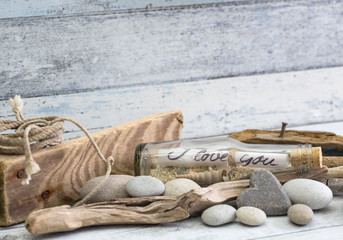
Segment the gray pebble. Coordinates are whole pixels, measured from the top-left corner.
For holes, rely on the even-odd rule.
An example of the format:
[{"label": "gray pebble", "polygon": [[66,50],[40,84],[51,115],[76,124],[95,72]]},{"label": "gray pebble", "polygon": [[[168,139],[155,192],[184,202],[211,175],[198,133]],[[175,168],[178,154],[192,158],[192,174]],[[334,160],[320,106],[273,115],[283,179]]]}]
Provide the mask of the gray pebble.
[{"label": "gray pebble", "polygon": [[256,207],[264,211],[266,215],[285,215],[288,209],[291,205],[291,202],[286,192],[276,177],[272,173],[267,170],[262,169],[256,171],[251,175],[250,182],[250,187],[242,192],[238,197],[236,201],[238,208],[245,206],[249,206]]},{"label": "gray pebble", "polygon": [[253,226],[258,226],[264,223],[266,219],[266,214],[261,209],[253,207],[252,207],[247,206],[239,208],[236,212],[236,215],[240,222],[246,225]]},{"label": "gray pebble", "polygon": [[138,176],[133,178],[126,184],[126,189],[129,195],[133,197],[140,197],[155,196],[162,195],[165,189],[164,185],[162,181],[156,178],[149,176]]},{"label": "gray pebble", "polygon": [[167,182],[165,185],[165,190],[163,195],[166,196],[179,196],[194,189],[198,189],[201,188],[197,183],[192,180],[184,178],[178,178],[180,179],[175,179]]},{"label": "gray pebble", "polygon": [[294,204],[296,205],[292,205],[288,210],[287,214],[291,222],[292,222],[299,225],[305,225],[312,221],[314,214],[311,208],[306,205],[302,204]]},{"label": "gray pebble", "polygon": [[[129,197],[125,187],[126,187],[127,182],[133,178],[133,176],[125,175],[110,175],[106,181],[93,197],[92,197],[86,202],[90,203],[106,201],[116,198],[124,198]],[[103,176],[101,176],[92,179],[86,182],[81,189],[80,194],[82,199],[83,198],[91,191],[96,187],[99,182],[103,180]]]},{"label": "gray pebble", "polygon": [[220,204],[211,207],[207,209],[202,213],[201,218],[204,223],[210,226],[218,226],[229,223],[234,221],[236,217],[236,209],[229,205],[224,204]]},{"label": "gray pebble", "polygon": [[312,210],[316,210],[321,209],[327,206],[332,201],[333,195],[331,189],[324,184],[314,180],[306,179],[295,179],[285,182],[284,187],[287,193],[293,204],[303,204],[309,206]]}]

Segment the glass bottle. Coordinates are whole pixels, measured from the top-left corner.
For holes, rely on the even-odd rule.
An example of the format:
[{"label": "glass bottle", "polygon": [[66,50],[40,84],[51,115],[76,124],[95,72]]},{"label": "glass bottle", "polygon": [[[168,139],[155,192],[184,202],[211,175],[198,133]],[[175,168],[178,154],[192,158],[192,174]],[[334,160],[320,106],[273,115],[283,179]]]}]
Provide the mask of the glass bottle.
[{"label": "glass bottle", "polygon": [[314,168],[322,168],[322,158],[321,147],[313,147],[309,144],[299,145],[252,144],[246,144],[225,136],[211,137],[183,140],[164,142],[144,143],[137,146],[135,154],[134,170],[136,176],[143,175],[149,175],[158,178],[164,182],[178,178],[188,178],[193,180],[203,187],[217,182],[235,180],[246,178],[250,177],[251,173],[258,168],[268,169],[275,174],[291,171],[309,171]]}]

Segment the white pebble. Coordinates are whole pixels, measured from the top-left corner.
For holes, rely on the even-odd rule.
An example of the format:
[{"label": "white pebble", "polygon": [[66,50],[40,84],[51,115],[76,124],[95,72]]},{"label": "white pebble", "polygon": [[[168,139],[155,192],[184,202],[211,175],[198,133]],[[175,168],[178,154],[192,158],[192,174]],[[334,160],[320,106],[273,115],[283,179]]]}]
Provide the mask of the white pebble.
[{"label": "white pebble", "polygon": [[321,209],[327,206],[332,201],[333,195],[331,189],[324,184],[320,182],[314,180],[306,179],[294,179],[284,183],[284,187],[290,199],[293,204],[303,204],[309,206],[312,210],[316,210]]},{"label": "white pebble", "polygon": [[157,196],[163,194],[163,193],[165,189],[164,185],[162,181],[156,178],[149,176],[139,176],[132,178],[126,185],[126,189],[129,195],[133,197],[138,197]]},{"label": "white pebble", "polygon": [[178,178],[180,179],[175,179],[167,182],[165,185],[165,191],[163,195],[166,196],[179,196],[194,189],[198,189],[201,188],[197,183],[189,179],[183,178]]},{"label": "white pebble", "polygon": [[288,210],[287,214],[290,220],[291,221],[296,224],[301,225],[305,225],[312,221],[314,214],[311,208],[306,205],[302,204],[294,204],[296,205],[292,205]]},{"label": "white pebble", "polygon": [[253,226],[258,226],[264,223],[266,219],[266,214],[261,209],[253,207],[247,206],[243,206],[245,207],[241,207],[236,211],[236,215],[240,222],[246,225]]},{"label": "white pebble", "polygon": [[210,207],[210,208],[207,209],[202,213],[201,218],[204,223],[210,226],[218,226],[229,223],[234,221],[236,217],[236,209],[229,205],[221,204]]}]

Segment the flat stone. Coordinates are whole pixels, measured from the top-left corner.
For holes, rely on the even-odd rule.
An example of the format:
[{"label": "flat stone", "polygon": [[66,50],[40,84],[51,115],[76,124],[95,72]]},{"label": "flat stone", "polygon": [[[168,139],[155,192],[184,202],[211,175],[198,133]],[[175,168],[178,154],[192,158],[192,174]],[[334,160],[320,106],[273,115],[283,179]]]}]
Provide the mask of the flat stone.
[{"label": "flat stone", "polygon": [[163,195],[166,196],[179,196],[192,190],[201,188],[199,184],[198,184],[192,180],[184,178],[178,178],[180,179],[175,179],[167,182],[166,184],[165,182],[165,190]]},{"label": "flat stone", "polygon": [[284,183],[284,187],[290,199],[293,204],[303,204],[309,206],[312,210],[316,210],[321,209],[329,205],[332,200],[333,196],[331,189],[324,184],[320,182],[314,180],[308,179],[294,179]]},{"label": "flat stone", "polygon": [[292,222],[299,225],[305,225],[312,221],[314,214],[311,208],[306,205],[302,204],[294,204],[296,205],[292,205],[288,210],[287,214],[291,222]]},{"label": "flat stone", "polygon": [[[86,203],[90,203],[106,201],[116,198],[124,198],[129,197],[129,195],[126,190],[126,185],[133,177],[134,176],[126,175],[110,175],[102,186],[93,197],[90,198]],[[81,197],[82,198],[83,198],[91,192],[98,184],[103,179],[103,175],[92,179],[86,182],[81,189],[80,193]]]},{"label": "flat stone", "polygon": [[256,171],[251,175],[250,182],[250,187],[242,192],[238,197],[236,201],[238,208],[245,206],[250,206],[258,208],[264,211],[266,215],[285,215],[288,209],[291,205],[291,202],[284,188],[273,174],[267,170],[262,169]]},{"label": "flat stone", "polygon": [[258,226],[262,224],[266,221],[266,216],[265,212],[258,208],[247,206],[243,206],[245,207],[241,207],[236,211],[236,215],[240,222],[246,225],[253,226]]},{"label": "flat stone", "polygon": [[229,205],[223,204],[219,204],[206,209],[202,214],[201,217],[202,221],[206,224],[210,226],[218,226],[229,223],[234,221],[236,217],[236,209]]},{"label": "flat stone", "polygon": [[162,181],[156,178],[149,176],[137,176],[133,178],[126,184],[126,190],[130,196],[135,197],[140,197],[155,196],[162,195],[165,189],[165,187]]}]

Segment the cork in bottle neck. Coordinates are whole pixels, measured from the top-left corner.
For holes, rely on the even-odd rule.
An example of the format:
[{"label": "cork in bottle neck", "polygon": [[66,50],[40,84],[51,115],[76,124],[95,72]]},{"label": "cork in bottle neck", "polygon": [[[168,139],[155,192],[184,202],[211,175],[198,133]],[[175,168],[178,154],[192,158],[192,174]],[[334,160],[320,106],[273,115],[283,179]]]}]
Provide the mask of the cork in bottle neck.
[{"label": "cork in bottle neck", "polygon": [[307,170],[305,169],[317,168],[321,168],[322,166],[322,152],[321,147],[313,147],[312,148],[310,144],[307,144],[303,145],[299,145],[298,149],[291,150],[290,155],[290,161],[292,166],[297,168]]}]

